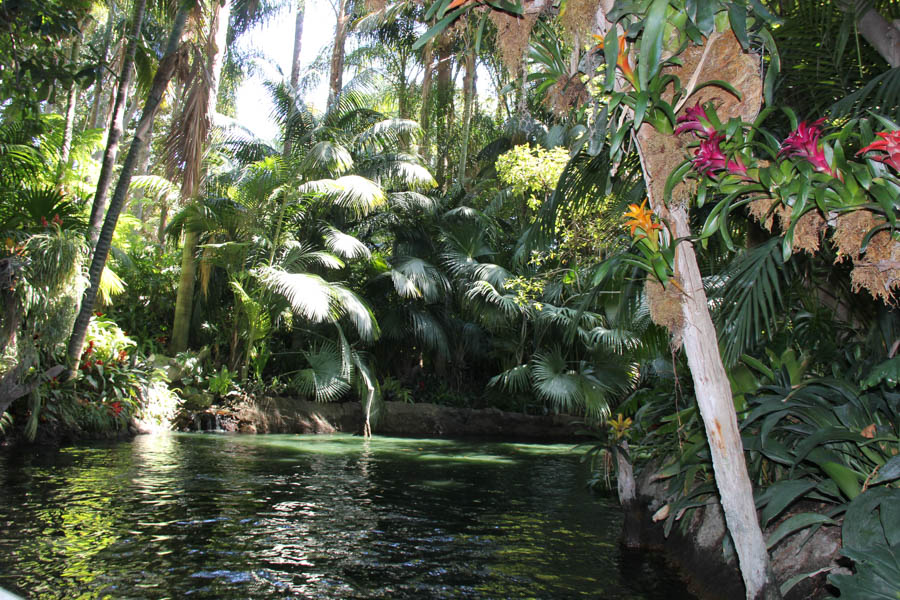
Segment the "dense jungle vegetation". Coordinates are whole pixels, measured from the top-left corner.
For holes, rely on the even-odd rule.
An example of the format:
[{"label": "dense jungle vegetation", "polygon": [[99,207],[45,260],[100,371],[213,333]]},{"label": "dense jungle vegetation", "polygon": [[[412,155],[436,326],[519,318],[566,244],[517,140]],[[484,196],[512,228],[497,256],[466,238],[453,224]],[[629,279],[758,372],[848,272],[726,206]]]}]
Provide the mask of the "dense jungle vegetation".
[{"label": "dense jungle vegetation", "polygon": [[[646,464],[661,469],[680,499],[670,505],[667,528],[710,495],[719,493],[750,597],[778,597],[765,552],[789,533],[843,522],[843,549],[856,571],[829,578],[844,598],[894,598],[900,589],[900,360],[898,200],[900,189],[900,6],[889,1],[757,0],[534,0],[336,1],[334,41],[308,69],[299,64],[305,13],[293,0],[0,0],[0,274],[3,308],[0,371],[0,435],[30,438],[63,430],[89,436],[124,430],[133,418],[168,423],[180,412],[232,405],[266,394],[363,403],[377,433],[378,407],[387,400],[582,416],[598,437],[592,453],[620,456],[619,480]],[[268,84],[278,139],[262,140],[235,118],[235,91],[254,72],[256,56],[236,43],[261,21],[296,18],[293,72]],[[817,512],[795,512],[765,541],[759,531],[805,500]],[[328,107],[319,111],[305,100],[318,81],[328,82]]]}]

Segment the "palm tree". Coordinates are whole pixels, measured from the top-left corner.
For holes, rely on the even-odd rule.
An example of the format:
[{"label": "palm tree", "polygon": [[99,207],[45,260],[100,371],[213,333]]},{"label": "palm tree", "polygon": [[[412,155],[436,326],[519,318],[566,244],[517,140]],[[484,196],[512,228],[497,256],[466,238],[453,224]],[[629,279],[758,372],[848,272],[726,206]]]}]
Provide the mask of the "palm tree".
[{"label": "palm tree", "polygon": [[89,272],[90,276],[90,285],[84,296],[67,349],[67,367],[71,372],[76,368],[81,356],[88,326],[93,310],[118,217],[124,205],[131,178],[137,163],[138,156],[146,142],[149,128],[166,88],[174,72],[176,64],[174,58],[192,3],[183,3],[176,14],[167,44],[166,51],[155,76],[144,106],[143,114],[137,128],[134,139],[125,160],[102,227],[93,255]]}]

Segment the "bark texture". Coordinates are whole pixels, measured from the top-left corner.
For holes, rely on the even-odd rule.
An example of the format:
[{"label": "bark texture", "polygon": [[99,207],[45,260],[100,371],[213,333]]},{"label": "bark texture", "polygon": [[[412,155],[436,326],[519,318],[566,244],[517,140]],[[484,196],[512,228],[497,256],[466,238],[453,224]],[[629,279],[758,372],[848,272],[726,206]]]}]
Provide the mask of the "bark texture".
[{"label": "bark texture", "polygon": [[90,284],[84,296],[67,349],[67,367],[71,372],[76,369],[81,356],[89,322],[93,311],[99,287],[102,272],[107,260],[115,228],[125,200],[141,149],[147,142],[150,124],[176,67],[175,56],[190,8],[182,6],[175,19],[168,41],[165,54],[160,62],[153,80],[135,136],[125,160],[94,250],[89,271]]},{"label": "bark texture", "polygon": [[[210,119],[215,107],[224,60],[226,38],[232,5],[231,0],[225,0],[223,4],[217,7],[211,24],[210,35],[211,43],[208,50],[207,65],[210,77],[201,108],[192,118],[202,120],[205,126],[200,128],[199,138],[191,141],[199,150],[192,155],[191,164],[186,166],[182,182],[182,197],[186,199],[195,196],[201,175],[201,166],[202,150],[208,136]],[[197,266],[196,252],[199,241],[199,232],[187,226],[182,251],[182,268],[177,292],[170,349],[173,354],[187,350],[191,319]]]},{"label": "bark texture", "polygon": [[[719,352],[718,343],[693,245],[686,240],[677,245],[675,256],[675,275],[683,292],[681,296],[682,329],[673,333],[683,344],[710,448],[715,478],[728,528],[735,546],[748,599],[772,599],[781,597],[771,569],[767,548],[759,524],[728,378]],[[680,57],[684,65],[672,69],[682,82],[688,82],[698,70],[698,81],[721,79],[729,82],[743,94],[741,100],[716,87],[705,87],[687,103],[713,101],[722,122],[733,116],[751,122],[761,107],[762,81],[756,56],[744,53],[734,35],[729,32],[721,35],[715,34],[706,42],[710,49],[705,55],[703,47],[691,46]],[[684,146],[676,136],[662,134],[645,123],[636,136],[651,206],[660,217],[667,220],[674,239],[691,238],[688,207],[693,191],[684,181],[676,187],[670,204],[665,203],[663,193],[667,176],[684,158]]]},{"label": "bark texture", "polygon": [[421,144],[423,161],[426,165],[430,165],[431,154],[430,141],[430,116],[431,92],[433,77],[433,39],[427,42],[424,48],[423,61],[424,73],[422,87],[422,102],[419,120],[419,123],[422,129],[422,139]]},{"label": "bark texture", "polygon": [[347,0],[339,0],[335,30],[334,43],[330,65],[329,88],[329,95],[327,105],[328,111],[338,104],[342,87],[346,37],[348,33],[350,16],[347,11]]},{"label": "bark texture", "polygon": [[889,64],[893,68],[900,66],[900,26],[887,20],[877,11],[872,7],[870,2],[861,0],[837,0],[837,4],[841,10],[855,14],[857,21],[858,31],[863,37]]},{"label": "bark texture", "polygon": [[89,219],[88,237],[91,245],[96,244],[103,218],[107,206],[108,190],[118,153],[119,144],[124,128],[124,115],[126,100],[133,76],[137,42],[142,25],[146,0],[137,0],[134,7],[132,26],[120,75],[119,85],[117,90],[110,127],[100,173]]}]

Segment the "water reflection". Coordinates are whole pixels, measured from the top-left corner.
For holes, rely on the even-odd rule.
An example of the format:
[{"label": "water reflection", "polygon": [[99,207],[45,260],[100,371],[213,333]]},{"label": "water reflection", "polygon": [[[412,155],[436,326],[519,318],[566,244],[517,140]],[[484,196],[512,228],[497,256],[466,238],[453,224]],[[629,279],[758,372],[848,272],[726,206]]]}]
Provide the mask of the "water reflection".
[{"label": "water reflection", "polygon": [[664,569],[643,557],[623,559],[615,543],[620,519],[614,505],[585,493],[583,467],[568,447],[465,443],[436,440],[362,439],[351,437],[160,435],[138,437],[133,443],[0,457],[0,585],[32,598],[413,598],[544,598],[673,599],[689,597]]}]

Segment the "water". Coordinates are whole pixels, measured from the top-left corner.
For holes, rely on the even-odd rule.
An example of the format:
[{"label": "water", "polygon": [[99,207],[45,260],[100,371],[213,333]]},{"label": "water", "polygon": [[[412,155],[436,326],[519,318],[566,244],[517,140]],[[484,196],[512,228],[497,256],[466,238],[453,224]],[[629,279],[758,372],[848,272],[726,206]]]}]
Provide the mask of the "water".
[{"label": "water", "polygon": [[622,521],[613,499],[593,496],[583,488],[587,470],[571,447],[380,438],[369,441],[350,436],[239,436],[182,434],[138,437],[134,442],[0,456],[0,586],[29,598],[259,598],[414,599],[445,598],[587,598],[642,600],[692,598],[654,556],[623,556],[615,541]]}]

